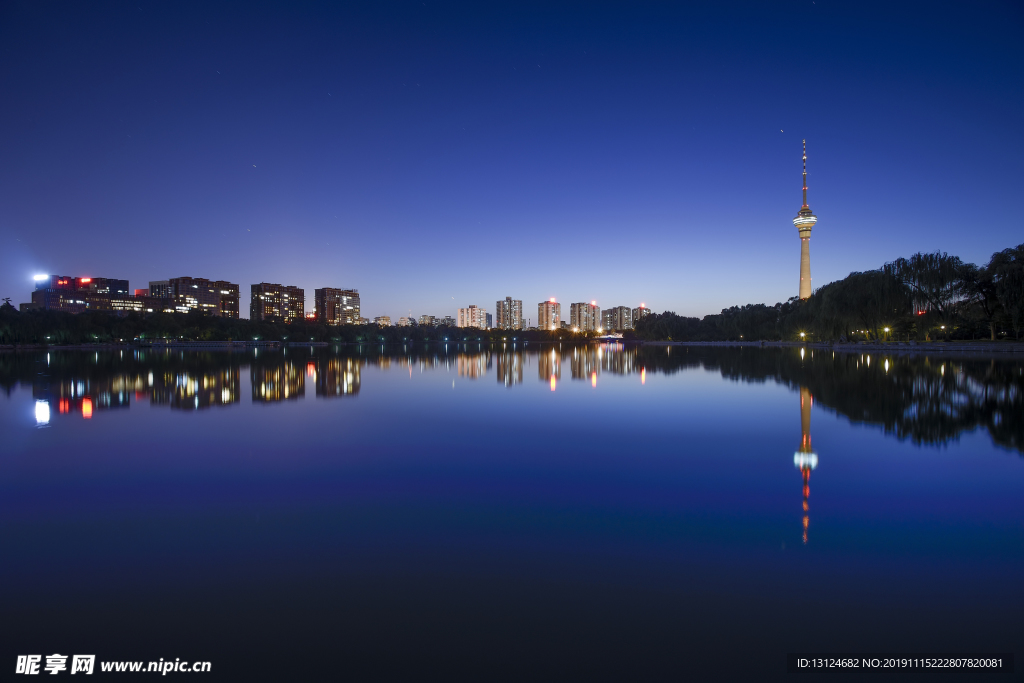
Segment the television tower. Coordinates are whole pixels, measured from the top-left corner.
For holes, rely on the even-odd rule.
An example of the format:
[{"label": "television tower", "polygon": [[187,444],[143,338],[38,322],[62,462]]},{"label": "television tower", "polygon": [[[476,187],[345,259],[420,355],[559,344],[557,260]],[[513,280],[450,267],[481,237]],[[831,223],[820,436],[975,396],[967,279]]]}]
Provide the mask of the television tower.
[{"label": "television tower", "polygon": [[801,242],[800,278],[799,287],[799,299],[804,300],[809,298],[812,294],[810,265],[809,244],[812,229],[818,218],[811,212],[807,201],[806,140],[803,140],[803,202],[802,206],[793,222],[797,228]]}]

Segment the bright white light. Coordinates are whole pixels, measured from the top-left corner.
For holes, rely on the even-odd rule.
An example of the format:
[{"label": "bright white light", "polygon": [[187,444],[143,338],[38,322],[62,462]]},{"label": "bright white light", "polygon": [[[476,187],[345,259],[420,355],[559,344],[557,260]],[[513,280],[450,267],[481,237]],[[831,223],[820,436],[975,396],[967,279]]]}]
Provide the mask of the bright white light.
[{"label": "bright white light", "polygon": [[45,425],[49,423],[50,419],[50,408],[48,402],[43,400],[37,400],[35,406],[35,417],[37,425]]},{"label": "bright white light", "polygon": [[814,470],[818,463],[818,457],[816,453],[812,452],[796,452],[794,455],[794,466],[801,469],[807,468]]},{"label": "bright white light", "polygon": [[33,279],[38,282],[39,281],[43,281],[49,279],[50,276],[47,274],[37,274],[33,276]]}]

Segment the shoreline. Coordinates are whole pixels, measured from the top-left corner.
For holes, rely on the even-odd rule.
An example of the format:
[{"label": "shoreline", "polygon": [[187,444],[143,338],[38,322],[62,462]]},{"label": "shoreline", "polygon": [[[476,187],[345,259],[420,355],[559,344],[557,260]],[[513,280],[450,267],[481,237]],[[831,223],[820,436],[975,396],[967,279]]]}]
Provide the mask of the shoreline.
[{"label": "shoreline", "polygon": [[781,347],[797,347],[837,351],[845,353],[882,352],[893,355],[910,355],[939,353],[975,356],[1024,356],[1024,342],[959,341],[947,342],[834,342],[743,341],[686,342],[666,341],[642,341],[642,345],[655,346],[733,347],[751,347],[758,348]]},{"label": "shoreline", "polygon": [[[657,347],[775,348],[798,347],[852,353],[879,352],[891,355],[953,354],[974,357],[992,356],[1001,358],[1024,356],[1024,342],[959,341],[945,342],[856,342],[852,343],[764,341],[669,341],[615,340],[621,343]],[[0,345],[0,352],[37,351],[180,350],[208,350],[277,349],[303,347],[356,346],[370,344],[377,346],[378,342],[291,342],[269,341],[210,341],[206,342],[181,342],[162,344],[102,343],[92,344],[28,344]],[[416,344],[497,344],[502,342],[491,341],[465,342],[439,342],[431,340],[411,343]],[[579,340],[575,343],[603,343],[608,340]],[[551,340],[537,341],[532,344],[562,343]],[[525,347],[531,345],[525,339],[521,344]]]}]

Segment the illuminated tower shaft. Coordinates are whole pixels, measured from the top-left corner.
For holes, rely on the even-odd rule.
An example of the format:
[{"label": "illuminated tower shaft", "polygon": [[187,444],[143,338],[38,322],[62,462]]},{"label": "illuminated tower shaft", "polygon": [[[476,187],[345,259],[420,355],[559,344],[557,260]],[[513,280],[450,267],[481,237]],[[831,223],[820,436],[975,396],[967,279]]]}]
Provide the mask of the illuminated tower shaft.
[{"label": "illuminated tower shaft", "polygon": [[805,235],[801,232],[801,248],[800,271],[799,296],[801,300],[807,299],[812,295],[809,245],[810,237],[810,230],[807,230]]},{"label": "illuminated tower shaft", "polygon": [[812,229],[818,219],[810,210],[807,200],[806,142],[804,139],[803,152],[803,203],[801,208],[793,222],[797,228],[801,242],[800,280],[799,285],[799,298],[803,300],[809,298],[812,293],[810,264],[809,243]]}]

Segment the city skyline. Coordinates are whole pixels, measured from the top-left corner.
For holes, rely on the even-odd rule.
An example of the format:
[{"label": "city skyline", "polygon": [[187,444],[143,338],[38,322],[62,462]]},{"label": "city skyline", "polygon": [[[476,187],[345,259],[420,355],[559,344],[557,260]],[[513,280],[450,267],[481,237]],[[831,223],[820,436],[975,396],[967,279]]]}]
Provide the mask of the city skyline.
[{"label": "city skyline", "polygon": [[[257,320],[269,316],[289,320],[307,318],[321,319],[329,325],[369,323],[370,319],[361,315],[361,297],[358,288],[316,288],[308,302],[304,288],[264,282],[251,285],[251,302],[258,298],[266,299],[263,306],[250,305],[249,318],[241,317],[238,306],[240,287],[235,283],[183,276],[160,281],[149,281],[149,288],[131,288],[128,279],[37,274],[32,277],[35,287],[28,300],[20,304],[21,310],[48,309],[76,312],[93,309],[123,312],[185,312],[200,310],[212,315]],[[522,317],[522,301],[507,297],[496,302],[496,314],[489,314],[485,308],[474,305],[457,309],[457,316],[424,314],[404,317],[418,325],[519,329],[528,328]],[[626,306],[617,306],[619,326],[611,327],[605,323],[596,301],[571,305],[572,311],[578,306],[593,307],[588,323],[581,326],[574,322],[575,312],[565,324],[586,331],[631,329],[636,311],[646,308],[642,302],[636,310]],[[74,301],[58,295],[65,292],[73,297],[79,291],[97,294],[97,285],[105,298],[95,301]],[[541,311],[546,305],[560,306],[554,297],[539,303],[538,322],[544,317]],[[373,323],[385,319],[391,325],[391,315],[374,316]],[[298,302],[296,310],[292,310],[289,301]]]},{"label": "city skyline", "polygon": [[[775,303],[793,297],[792,203],[802,138],[813,140],[815,208],[828,218],[828,228],[815,236],[814,282],[819,286],[913,252],[943,250],[978,264],[1016,240],[1022,222],[1016,196],[1024,178],[1020,41],[1011,39],[1022,13],[1013,5],[933,7],[927,18],[909,8],[884,6],[889,21],[876,21],[881,5],[749,7],[744,11],[643,6],[623,17],[611,8],[526,10],[413,5],[395,9],[279,8],[244,17],[224,7],[208,10],[209,30],[192,26],[186,7],[74,8],[58,19],[31,5],[5,7],[0,36],[15,56],[0,78],[10,106],[0,113],[0,144],[7,162],[0,170],[0,294],[18,301],[36,273],[110,274],[145,284],[158,272],[221,273],[230,262],[233,282],[287,281],[310,292],[326,283],[354,283],[368,293],[364,316],[457,309],[457,301],[493,301],[496,292],[515,290],[522,301],[644,301],[654,310],[701,316],[746,303]],[[582,234],[599,249],[620,251],[611,279],[599,259],[573,259]],[[800,41],[781,40],[797,27],[816,38],[812,57]],[[976,217],[978,197],[984,197],[987,231],[964,230]],[[879,207],[900,206],[899,225],[880,219]],[[717,259],[722,239],[739,246]],[[242,289],[238,308],[249,311],[249,291]],[[255,56],[247,47],[255,41],[268,46]],[[728,18],[729,35],[713,30]],[[297,248],[280,249],[282,235]]]}]

